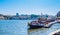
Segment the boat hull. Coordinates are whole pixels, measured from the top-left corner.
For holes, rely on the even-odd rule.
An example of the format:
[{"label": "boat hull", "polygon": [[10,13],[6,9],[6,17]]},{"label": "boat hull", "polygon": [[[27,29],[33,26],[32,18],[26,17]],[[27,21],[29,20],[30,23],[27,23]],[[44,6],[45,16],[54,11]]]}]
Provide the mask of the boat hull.
[{"label": "boat hull", "polygon": [[28,25],[31,27],[28,29],[32,29],[43,28],[43,26],[33,25]]}]

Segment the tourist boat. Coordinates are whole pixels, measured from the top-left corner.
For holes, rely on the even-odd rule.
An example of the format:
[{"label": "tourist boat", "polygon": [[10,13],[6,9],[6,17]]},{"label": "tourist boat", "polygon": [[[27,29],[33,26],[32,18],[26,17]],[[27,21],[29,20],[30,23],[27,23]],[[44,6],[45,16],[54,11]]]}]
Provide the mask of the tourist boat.
[{"label": "tourist boat", "polygon": [[49,28],[53,25],[48,23],[55,21],[54,20],[50,20],[42,19],[38,19],[38,21],[33,21],[29,23],[28,24],[30,29],[42,28]]},{"label": "tourist boat", "polygon": [[29,27],[30,25],[30,29],[42,28],[44,27],[44,24],[36,25],[34,25],[30,24]]},{"label": "tourist boat", "polygon": [[29,29],[31,29],[42,28],[45,26],[41,25],[29,25]]},{"label": "tourist boat", "polygon": [[34,22],[28,23],[29,27],[29,29],[31,29],[42,28],[44,27],[44,23],[39,23],[36,21],[32,21]]},{"label": "tourist boat", "polygon": [[39,23],[36,23],[36,21],[32,21],[34,22],[28,23],[29,27],[29,29],[33,29],[40,28],[50,28],[53,24],[54,23],[56,22],[52,22],[46,21],[48,22],[43,21]]}]

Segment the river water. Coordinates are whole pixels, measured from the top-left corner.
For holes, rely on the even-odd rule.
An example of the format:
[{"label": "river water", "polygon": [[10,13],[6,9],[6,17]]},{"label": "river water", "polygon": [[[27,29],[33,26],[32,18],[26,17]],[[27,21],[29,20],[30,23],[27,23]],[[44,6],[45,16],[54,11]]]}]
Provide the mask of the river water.
[{"label": "river water", "polygon": [[56,30],[60,29],[60,24],[58,23],[54,24],[51,28],[44,28],[34,29],[28,30],[28,22],[31,22],[33,20],[0,20],[0,35],[50,35],[48,34]]}]

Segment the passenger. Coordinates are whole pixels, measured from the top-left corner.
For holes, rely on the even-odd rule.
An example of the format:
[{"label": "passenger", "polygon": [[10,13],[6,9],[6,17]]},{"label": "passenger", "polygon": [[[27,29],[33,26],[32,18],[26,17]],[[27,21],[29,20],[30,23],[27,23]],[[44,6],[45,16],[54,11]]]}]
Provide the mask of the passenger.
[{"label": "passenger", "polygon": [[40,19],[39,17],[38,22],[41,23],[41,18]]},{"label": "passenger", "polygon": [[39,24],[39,22],[37,21],[34,23]]},{"label": "passenger", "polygon": [[37,21],[32,21],[31,24],[33,25],[37,25]]}]

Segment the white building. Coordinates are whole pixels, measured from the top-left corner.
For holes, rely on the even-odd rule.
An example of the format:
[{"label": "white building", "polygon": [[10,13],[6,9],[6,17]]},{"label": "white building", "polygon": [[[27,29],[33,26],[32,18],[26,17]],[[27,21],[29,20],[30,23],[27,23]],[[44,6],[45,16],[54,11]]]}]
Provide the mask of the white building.
[{"label": "white building", "polygon": [[0,16],[0,20],[4,20],[4,16]]}]

